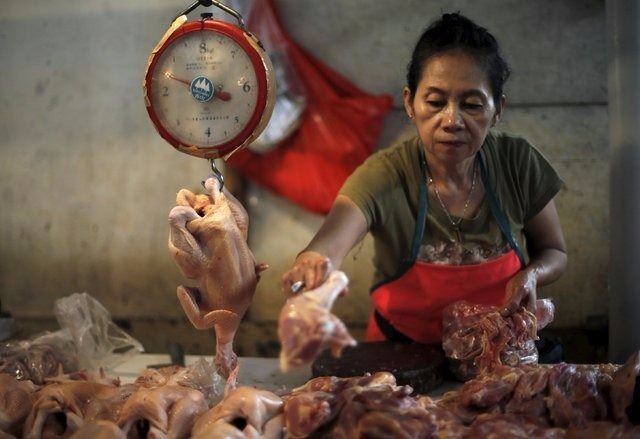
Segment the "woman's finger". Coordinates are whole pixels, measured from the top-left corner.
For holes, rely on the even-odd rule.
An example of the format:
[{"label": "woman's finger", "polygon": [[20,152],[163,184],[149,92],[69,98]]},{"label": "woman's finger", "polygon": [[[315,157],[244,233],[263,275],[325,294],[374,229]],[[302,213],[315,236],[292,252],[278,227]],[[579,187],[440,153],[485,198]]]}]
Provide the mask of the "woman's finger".
[{"label": "woman's finger", "polygon": [[500,313],[504,318],[513,314],[518,310],[520,306],[519,303],[510,300],[500,312]]},{"label": "woman's finger", "polygon": [[292,286],[298,281],[302,279],[302,275],[301,275],[299,266],[294,266],[284,274],[282,279],[283,291],[286,296],[290,296],[292,293]]},{"label": "woman's finger", "polygon": [[517,290],[508,295],[508,298],[503,309],[501,311],[501,315],[506,317],[514,313],[520,308],[522,300],[523,294],[523,290]]},{"label": "woman's finger", "polygon": [[315,276],[317,284],[319,284],[315,286],[318,286],[324,282],[326,280],[328,272],[327,269],[328,265],[326,260],[324,260],[317,264],[314,271],[315,271]]},{"label": "woman's finger", "polygon": [[309,268],[305,274],[305,282],[308,290],[314,289],[318,286],[320,282],[320,278],[317,274],[317,264]]}]

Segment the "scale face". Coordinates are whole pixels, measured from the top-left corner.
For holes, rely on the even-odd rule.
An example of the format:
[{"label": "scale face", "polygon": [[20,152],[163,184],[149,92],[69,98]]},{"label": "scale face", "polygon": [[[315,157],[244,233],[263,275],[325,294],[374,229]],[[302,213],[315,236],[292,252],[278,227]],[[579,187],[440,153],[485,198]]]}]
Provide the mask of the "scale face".
[{"label": "scale face", "polygon": [[249,143],[261,133],[270,118],[275,99],[275,83],[273,71],[270,61],[257,39],[242,29],[229,23],[208,18],[187,22],[183,15],[183,22],[173,25],[151,55],[145,77],[144,91],[148,113],[160,135],[178,150],[195,156],[213,159],[231,154],[236,149]]}]

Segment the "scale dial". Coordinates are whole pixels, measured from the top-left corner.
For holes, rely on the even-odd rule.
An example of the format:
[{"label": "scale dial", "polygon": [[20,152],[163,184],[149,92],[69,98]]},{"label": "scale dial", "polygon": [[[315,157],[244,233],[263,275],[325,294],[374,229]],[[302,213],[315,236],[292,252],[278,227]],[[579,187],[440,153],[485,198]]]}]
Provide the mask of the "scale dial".
[{"label": "scale dial", "polygon": [[149,115],[162,137],[179,150],[198,157],[215,158],[225,156],[256,138],[265,127],[272,112],[275,96],[275,86],[271,65],[268,58],[255,38],[241,29],[226,22],[204,19],[200,21],[186,22],[172,32],[151,56],[145,79],[145,94]]}]

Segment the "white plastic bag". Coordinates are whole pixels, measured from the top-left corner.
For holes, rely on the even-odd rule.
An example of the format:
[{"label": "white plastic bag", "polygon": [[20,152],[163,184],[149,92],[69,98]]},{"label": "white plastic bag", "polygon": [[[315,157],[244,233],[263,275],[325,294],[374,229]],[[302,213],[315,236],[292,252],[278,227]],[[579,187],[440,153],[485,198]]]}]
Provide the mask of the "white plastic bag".
[{"label": "white plastic bag", "polygon": [[144,350],[142,344],[114,324],[108,311],[95,299],[87,293],[75,293],[67,297],[57,300],[54,307],[54,313],[63,331],[67,330],[76,348],[79,367],[91,371],[96,371],[100,369],[111,370],[119,364],[138,354]]}]

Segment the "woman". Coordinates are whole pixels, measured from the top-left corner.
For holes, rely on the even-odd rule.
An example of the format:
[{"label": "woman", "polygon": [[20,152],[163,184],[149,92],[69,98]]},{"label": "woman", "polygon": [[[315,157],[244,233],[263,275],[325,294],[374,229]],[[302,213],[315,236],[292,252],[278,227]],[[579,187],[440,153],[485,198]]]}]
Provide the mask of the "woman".
[{"label": "woman", "polygon": [[487,30],[458,14],[445,14],[425,31],[414,49],[403,94],[404,107],[417,129],[417,137],[373,154],[346,181],[320,230],[283,277],[285,292],[296,282],[303,282],[306,290],[321,284],[329,271],[340,266],[348,251],[370,231],[374,238],[375,283],[370,291],[374,306],[367,330],[368,340],[392,339],[434,343],[441,343],[441,313],[446,305],[459,300],[502,306],[505,315],[515,312],[522,305],[535,312],[536,288],[559,279],[566,266],[566,248],[553,198],[563,185],[555,171],[538,151],[522,138],[490,130],[500,119],[506,103],[502,88],[509,75],[509,68],[501,56],[496,40]]}]

